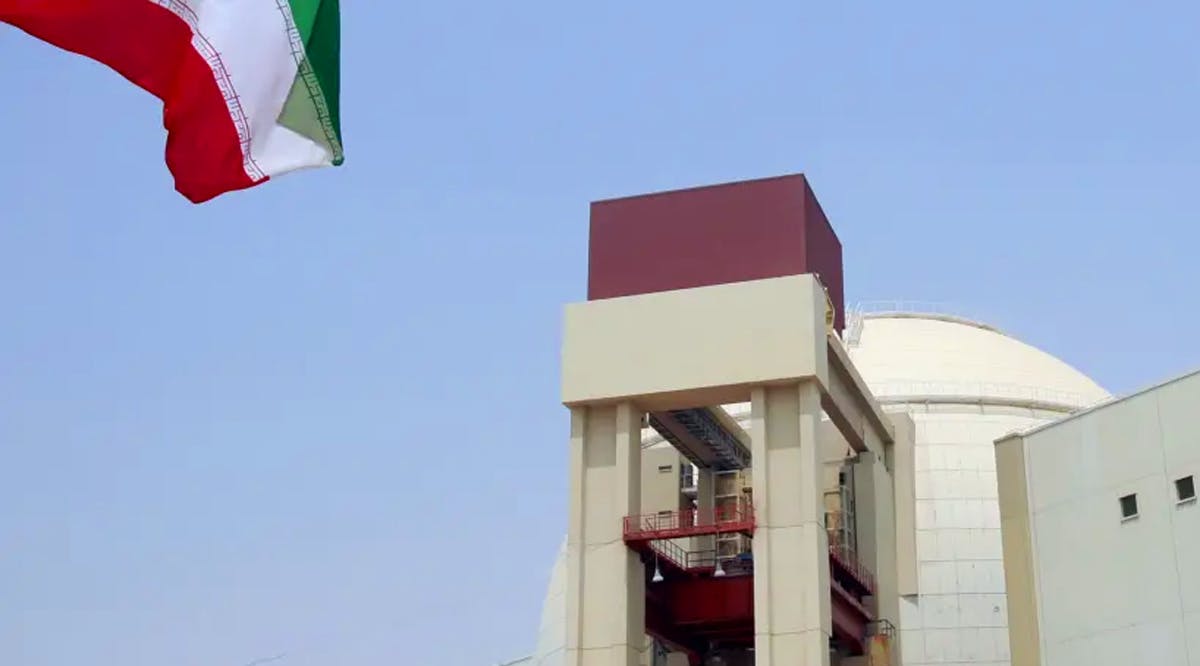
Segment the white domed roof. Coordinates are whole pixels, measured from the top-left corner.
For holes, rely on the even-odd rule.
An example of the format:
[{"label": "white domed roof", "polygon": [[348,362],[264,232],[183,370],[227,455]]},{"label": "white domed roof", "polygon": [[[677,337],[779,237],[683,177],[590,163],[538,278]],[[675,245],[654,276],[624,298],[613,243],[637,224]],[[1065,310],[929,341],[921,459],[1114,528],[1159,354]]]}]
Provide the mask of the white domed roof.
[{"label": "white domed roof", "polygon": [[[1055,357],[987,325],[953,315],[890,311],[876,314],[852,314],[846,334],[851,360],[877,399],[884,403],[961,403],[1017,406],[1065,413],[1110,399],[1110,395],[1090,378]],[[725,405],[726,411],[741,422],[749,418],[749,403]],[[644,446],[663,442],[653,430],[646,430],[643,439]]]},{"label": "white domed roof", "polygon": [[1008,403],[1076,408],[1092,405],[1110,398],[1108,393],[1088,377],[1059,359],[986,325],[953,316],[894,312],[864,315],[859,330],[851,330],[847,336],[852,360],[877,397],[886,402],[965,399],[987,403]]}]

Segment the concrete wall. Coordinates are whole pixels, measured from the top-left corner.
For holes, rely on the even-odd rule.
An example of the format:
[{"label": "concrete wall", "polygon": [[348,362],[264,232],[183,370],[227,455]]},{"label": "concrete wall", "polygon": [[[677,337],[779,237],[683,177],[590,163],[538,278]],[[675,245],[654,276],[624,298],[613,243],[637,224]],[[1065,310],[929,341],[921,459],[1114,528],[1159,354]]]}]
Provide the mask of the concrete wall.
[{"label": "concrete wall", "polygon": [[641,512],[646,514],[668,511],[676,511],[681,508],[680,469],[687,461],[671,446],[643,450],[641,478]]},{"label": "concrete wall", "polygon": [[916,593],[901,598],[901,641],[905,666],[955,665],[1006,666],[1009,662],[1008,617],[993,441],[1010,432],[1046,423],[1053,416],[1029,410],[990,405],[952,405],[906,406],[915,424],[914,469],[915,546],[917,562]]},{"label": "concrete wall", "polygon": [[996,460],[1003,549],[1006,577],[1006,590],[1009,613],[1010,657],[1015,664],[1040,664],[1040,633],[1033,573],[1032,537],[1030,529],[1025,452],[1023,440],[1009,438],[996,443]]},{"label": "concrete wall", "polygon": [[[1013,512],[1004,523],[1006,546],[1020,552],[1022,535],[1028,533],[1027,568],[1019,556],[1006,563],[1009,593],[1033,598],[1038,632],[1012,632],[1014,666],[1130,665],[1181,666],[1200,665],[1200,507],[1195,502],[1177,503],[1174,480],[1190,475],[1200,479],[1200,374],[1195,374],[998,444],[1006,507],[1020,508],[1020,474],[1024,472],[1026,513]],[[1136,493],[1138,517],[1123,520],[1118,498]]]}]

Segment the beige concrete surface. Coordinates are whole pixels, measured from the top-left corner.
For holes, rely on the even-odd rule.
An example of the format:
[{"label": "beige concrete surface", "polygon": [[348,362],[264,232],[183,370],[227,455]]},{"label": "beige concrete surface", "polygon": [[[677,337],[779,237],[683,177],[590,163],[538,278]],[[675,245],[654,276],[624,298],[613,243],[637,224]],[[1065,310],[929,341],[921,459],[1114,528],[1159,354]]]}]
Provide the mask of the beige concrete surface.
[{"label": "beige concrete surface", "polygon": [[1012,666],[1040,666],[1040,634],[1036,599],[1029,508],[1027,493],[1024,440],[1018,437],[1009,437],[996,442],[996,463],[1004,561],[1009,614],[1009,639]]},{"label": "beige concrete surface", "polygon": [[826,339],[827,373],[819,377],[823,393],[822,406],[824,411],[837,426],[848,443],[857,451],[869,451],[882,456],[882,451],[868,448],[871,441],[891,442],[893,438],[892,425],[877,402],[873,398],[865,382],[853,364],[841,341],[830,335]]},{"label": "beige concrete surface", "polygon": [[641,514],[649,514],[668,511],[677,511],[680,507],[681,496],[679,483],[682,465],[689,464],[673,447],[654,448],[642,450],[641,476]]},{"label": "beige concrete surface", "polygon": [[641,412],[628,402],[612,406],[582,407],[571,409],[571,492],[568,525],[568,564],[566,665],[571,666],[638,666],[645,645],[644,568],[636,554],[625,546],[622,537],[623,517],[640,512],[641,448],[640,444]]},{"label": "beige concrete surface", "polygon": [[825,303],[821,286],[810,274],[570,304],[566,308],[562,363],[562,401],[569,406],[634,398],[646,410],[713,405],[747,400],[752,386],[826,375],[828,362],[823,320]]},{"label": "beige concrete surface", "polygon": [[[698,468],[696,474],[696,504],[699,516],[699,522],[707,523],[713,520],[715,504],[715,482],[713,470],[709,468]],[[716,549],[715,537],[711,535],[702,535],[694,538],[691,546],[692,552],[701,552]]]},{"label": "beige concrete surface", "polygon": [[[1176,482],[1187,477],[1200,478],[1200,373],[1195,373],[1000,441],[995,448],[1000,496],[1007,593],[1009,597],[1013,666],[1048,666],[1153,664],[1157,666],[1195,666],[1200,663],[1200,510],[1195,500],[1180,500]],[[1125,516],[1120,499],[1136,496],[1136,514]]]},{"label": "beige concrete surface", "polygon": [[897,593],[896,524],[894,503],[895,493],[892,476],[887,468],[885,460],[872,453],[862,453],[854,465],[858,535],[858,559],[876,576],[877,594],[872,603],[873,610],[877,618],[888,620],[899,625],[899,601]]},{"label": "beige concrete surface", "polygon": [[[890,466],[894,490],[896,591],[899,596],[919,594],[919,573],[916,537],[915,492],[915,425],[911,416],[905,413],[889,414],[895,439],[890,454]],[[899,627],[899,617],[893,620]]]},{"label": "beige concrete surface", "polygon": [[828,541],[823,521],[822,468],[818,432],[821,417],[820,392],[815,382],[810,381],[798,384],[757,388],[752,393],[753,492],[756,504],[757,526],[754,536],[755,645],[756,663],[762,666],[801,664],[808,666],[829,666],[828,643],[832,628],[829,589]]}]

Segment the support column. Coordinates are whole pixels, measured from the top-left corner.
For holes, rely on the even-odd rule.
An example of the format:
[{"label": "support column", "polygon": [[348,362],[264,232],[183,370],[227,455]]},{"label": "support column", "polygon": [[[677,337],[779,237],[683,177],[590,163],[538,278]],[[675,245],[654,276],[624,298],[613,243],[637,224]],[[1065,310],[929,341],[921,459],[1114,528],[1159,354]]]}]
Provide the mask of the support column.
[{"label": "support column", "polygon": [[[877,619],[886,619],[899,626],[899,605],[896,556],[896,529],[894,480],[887,461],[874,453],[860,453],[853,467],[857,513],[856,522],[857,558],[875,575],[877,592],[871,609]],[[876,438],[871,450],[885,452],[885,445]],[[885,456],[894,448],[887,444]]]},{"label": "support column", "polygon": [[820,394],[816,382],[807,381],[797,385],[761,387],[752,392],[752,482],[757,519],[753,545],[754,562],[755,658],[756,666],[830,666],[829,643],[831,632],[830,580],[827,536],[823,523],[822,468],[818,431],[821,415]]},{"label": "support column", "polygon": [[[714,517],[715,499],[715,481],[713,468],[697,467],[696,478],[697,495],[696,499],[698,520],[702,523],[711,523]],[[711,535],[693,537],[692,552],[702,552],[716,549],[715,537]]]},{"label": "support column", "polygon": [[570,476],[570,497],[568,535],[567,643],[566,666],[638,666],[645,646],[645,572],[639,557],[622,542],[623,518],[640,512],[641,442],[641,412],[628,402],[613,406],[571,408]]}]

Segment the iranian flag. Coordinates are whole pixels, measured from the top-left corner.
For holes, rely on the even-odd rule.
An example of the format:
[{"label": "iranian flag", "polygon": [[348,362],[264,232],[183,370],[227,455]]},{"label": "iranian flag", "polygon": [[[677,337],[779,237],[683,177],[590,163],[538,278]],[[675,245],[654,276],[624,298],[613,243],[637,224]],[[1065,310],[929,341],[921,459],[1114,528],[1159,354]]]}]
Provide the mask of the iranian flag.
[{"label": "iranian flag", "polygon": [[272,177],[303,168],[340,164],[343,158],[339,117],[339,80],[340,20],[337,0],[0,0],[0,20],[57,46],[102,62],[163,101],[167,134],[166,159],[178,191],[195,203],[203,202],[224,193],[257,185]]}]

